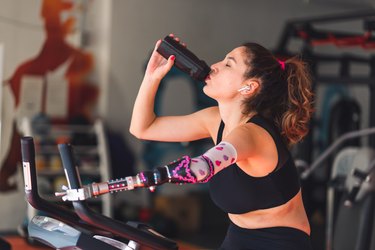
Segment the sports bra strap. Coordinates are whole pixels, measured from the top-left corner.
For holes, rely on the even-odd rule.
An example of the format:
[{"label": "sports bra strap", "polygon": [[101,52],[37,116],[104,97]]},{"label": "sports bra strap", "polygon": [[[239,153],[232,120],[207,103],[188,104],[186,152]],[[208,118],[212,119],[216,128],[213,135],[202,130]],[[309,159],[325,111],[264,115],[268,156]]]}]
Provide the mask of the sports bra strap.
[{"label": "sports bra strap", "polygon": [[216,144],[220,143],[222,139],[223,129],[224,131],[224,125],[225,125],[222,119],[221,121],[218,132],[217,137]]},{"label": "sports bra strap", "polygon": [[278,155],[278,163],[274,171],[278,169],[285,164],[288,159],[290,158],[290,154],[288,149],[283,141],[283,139],[278,131],[278,129],[274,123],[266,119],[259,115],[254,115],[249,121],[261,127],[267,131],[271,136],[273,139],[276,146],[277,151]]}]

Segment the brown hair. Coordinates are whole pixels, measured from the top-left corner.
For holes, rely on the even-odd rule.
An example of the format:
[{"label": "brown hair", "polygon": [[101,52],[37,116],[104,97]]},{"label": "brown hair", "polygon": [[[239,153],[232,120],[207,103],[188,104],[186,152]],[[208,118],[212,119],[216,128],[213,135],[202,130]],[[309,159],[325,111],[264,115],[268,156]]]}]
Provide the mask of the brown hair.
[{"label": "brown hair", "polygon": [[266,118],[273,121],[275,125],[279,128],[281,134],[288,145],[294,144],[300,141],[308,132],[309,122],[312,111],[312,102],[313,94],[311,90],[311,75],[306,63],[296,57],[290,58],[285,61],[280,61],[268,50],[259,44],[253,43],[245,43],[244,45],[247,58],[244,62],[249,66],[248,71],[244,73],[246,79],[253,78],[259,80],[260,86],[255,95],[244,101],[244,113],[247,114],[254,111]]}]

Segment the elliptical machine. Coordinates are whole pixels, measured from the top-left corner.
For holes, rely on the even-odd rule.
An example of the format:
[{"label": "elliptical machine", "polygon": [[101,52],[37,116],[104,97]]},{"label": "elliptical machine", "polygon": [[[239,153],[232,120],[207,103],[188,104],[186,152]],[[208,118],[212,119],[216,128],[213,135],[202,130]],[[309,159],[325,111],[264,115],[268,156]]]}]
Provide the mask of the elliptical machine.
[{"label": "elliptical machine", "polygon": [[[178,249],[177,243],[163,236],[156,232],[146,224],[134,222],[130,222],[124,223],[110,218],[98,213],[93,212],[83,200],[72,201],[76,213],[64,207],[45,200],[40,197],[37,189],[37,183],[35,159],[35,151],[34,142],[32,137],[22,137],[21,144],[22,156],[26,198],[30,205],[37,209],[47,213],[50,216],[34,216],[30,221],[28,225],[29,237],[37,240],[56,249],[62,249],[67,250],[71,249],[80,250],[93,249],[114,250],[118,249],[127,250],[132,250],[139,249],[142,245],[156,250],[172,249]],[[69,185],[70,190],[81,189],[81,184],[78,171],[75,167],[73,153],[70,145],[62,144],[59,148]]]}]

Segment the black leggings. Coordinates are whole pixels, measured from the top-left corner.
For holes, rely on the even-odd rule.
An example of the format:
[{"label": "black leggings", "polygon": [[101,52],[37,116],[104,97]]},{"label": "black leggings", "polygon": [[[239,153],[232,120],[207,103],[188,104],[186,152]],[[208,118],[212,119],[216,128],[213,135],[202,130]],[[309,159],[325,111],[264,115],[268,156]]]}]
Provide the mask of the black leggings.
[{"label": "black leggings", "polygon": [[310,239],[309,235],[302,231],[294,228],[288,227],[276,227],[257,229],[247,229],[239,227],[231,222],[228,229],[226,236],[219,250],[290,250],[312,250]]}]

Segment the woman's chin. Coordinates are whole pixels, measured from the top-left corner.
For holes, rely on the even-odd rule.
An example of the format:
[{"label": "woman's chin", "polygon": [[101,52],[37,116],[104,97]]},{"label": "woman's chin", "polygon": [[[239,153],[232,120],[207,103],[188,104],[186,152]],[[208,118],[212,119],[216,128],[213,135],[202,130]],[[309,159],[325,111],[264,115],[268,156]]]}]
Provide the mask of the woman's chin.
[{"label": "woman's chin", "polygon": [[207,96],[213,99],[215,99],[215,97],[211,91],[210,92],[210,87],[207,85],[206,84],[203,88],[203,93]]},{"label": "woman's chin", "polygon": [[209,88],[207,84],[205,86],[204,84],[203,90],[202,88],[204,95],[205,93],[208,97],[209,96],[207,92],[210,92],[206,89]]}]

